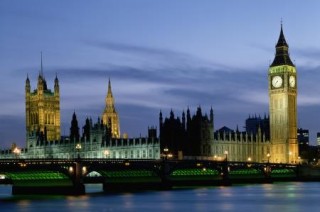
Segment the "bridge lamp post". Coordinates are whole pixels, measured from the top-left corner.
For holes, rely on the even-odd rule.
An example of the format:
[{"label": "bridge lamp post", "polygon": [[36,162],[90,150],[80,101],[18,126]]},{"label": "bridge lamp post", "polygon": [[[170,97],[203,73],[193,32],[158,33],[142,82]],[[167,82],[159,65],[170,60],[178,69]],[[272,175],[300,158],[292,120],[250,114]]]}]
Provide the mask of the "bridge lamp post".
[{"label": "bridge lamp post", "polygon": [[87,172],[87,167],[83,166],[82,169],[82,175],[85,175]]},{"label": "bridge lamp post", "polygon": [[248,157],[247,162],[247,166],[250,167],[251,167],[252,163],[251,165],[252,158],[250,157]]},{"label": "bridge lamp post", "polygon": [[270,153],[267,153],[267,162],[268,164],[271,156]]},{"label": "bridge lamp post", "polygon": [[228,151],[224,151],[225,157],[225,161],[227,162],[228,161],[227,157],[228,153]]},{"label": "bridge lamp post", "polygon": [[13,151],[14,154],[16,159],[18,158],[21,152],[21,150],[19,148],[15,147]]},{"label": "bridge lamp post", "polygon": [[78,155],[78,159],[80,159],[80,152],[81,148],[82,148],[80,143],[78,143],[75,148],[76,148]]},{"label": "bridge lamp post", "polygon": [[169,150],[166,146],[163,150],[164,154],[163,154],[165,161],[167,159]]},{"label": "bridge lamp post", "polygon": [[301,157],[299,155],[298,160],[299,166],[301,162]]},{"label": "bridge lamp post", "polygon": [[271,172],[271,168],[269,163],[271,155],[269,154],[271,153],[267,153],[267,164],[265,168],[265,172],[266,172],[267,179],[270,179],[271,175],[270,176]]},{"label": "bridge lamp post", "polygon": [[69,167],[69,172],[72,173],[73,173],[74,170],[72,166]]},{"label": "bridge lamp post", "polygon": [[291,163],[292,159],[292,153],[293,152],[289,151],[289,163]]},{"label": "bridge lamp post", "polygon": [[109,150],[105,150],[104,152],[105,158],[109,158],[110,153]]}]

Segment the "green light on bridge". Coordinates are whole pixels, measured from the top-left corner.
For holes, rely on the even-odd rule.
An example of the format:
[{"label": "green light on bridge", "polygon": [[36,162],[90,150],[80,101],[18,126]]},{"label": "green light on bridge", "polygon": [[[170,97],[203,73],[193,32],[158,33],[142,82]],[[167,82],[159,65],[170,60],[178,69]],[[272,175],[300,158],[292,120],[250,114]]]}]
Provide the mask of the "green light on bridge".
[{"label": "green light on bridge", "polygon": [[219,172],[216,170],[204,168],[200,169],[199,168],[197,169],[183,169],[175,170],[172,174],[172,176],[200,176],[209,175],[214,176],[219,175]]}]

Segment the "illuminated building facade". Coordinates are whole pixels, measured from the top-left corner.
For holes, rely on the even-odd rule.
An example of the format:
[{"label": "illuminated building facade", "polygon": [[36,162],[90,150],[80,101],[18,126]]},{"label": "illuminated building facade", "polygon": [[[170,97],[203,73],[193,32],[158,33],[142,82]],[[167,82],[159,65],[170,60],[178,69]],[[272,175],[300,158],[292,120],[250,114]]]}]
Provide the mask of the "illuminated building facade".
[{"label": "illuminated building facade", "polygon": [[[109,138],[107,128],[102,123],[99,118],[96,123],[93,124],[90,118],[90,136],[82,136],[79,141],[71,140],[70,137],[63,137],[59,140],[52,142],[43,142],[36,137],[29,138],[35,140],[35,145],[30,147],[26,150],[22,150],[20,157],[23,158],[59,158],[70,159],[77,158],[78,154],[82,158],[104,158],[127,159],[160,159],[160,143],[158,138],[154,134],[154,129],[149,129],[148,136],[136,138]],[[1,158],[11,158],[15,156],[9,152],[7,154],[3,154]]]},{"label": "illuminated building facade", "polygon": [[27,138],[33,135],[37,135],[44,140],[48,141],[52,141],[59,140],[61,136],[60,133],[60,101],[59,82],[57,76],[55,77],[54,84],[54,92],[47,88],[47,83],[43,73],[42,60],[41,56],[41,69],[38,78],[37,88],[33,91],[31,91],[31,87],[29,77],[27,77],[25,87],[26,118],[26,128]]},{"label": "illuminated building facade", "polygon": [[[203,114],[201,108],[197,108],[196,114],[191,116],[189,108],[186,115],[183,111],[181,118],[175,117],[172,110],[169,118],[164,119],[161,112],[159,116],[160,140],[156,135],[156,129],[149,129],[147,137],[134,139],[120,138],[120,131],[119,118],[115,108],[110,79],[109,81],[105,108],[101,118],[94,125],[91,118],[87,118],[80,137],[79,129],[75,113],[73,114],[69,136],[60,139],[60,121],[59,88],[57,76],[55,80],[54,93],[48,90],[42,71],[42,65],[38,80],[38,87],[34,92],[30,93],[30,82],[28,77],[26,83],[26,112],[27,134],[27,149],[21,151],[23,157],[40,158],[74,158],[78,153],[81,157],[100,158],[128,158],[159,159],[165,149],[178,158],[189,157],[206,158],[217,160],[243,161],[285,163],[298,163],[297,122],[297,81],[296,69],[289,56],[288,45],[285,39],[281,24],[281,29],[279,39],[276,45],[276,54],[268,72],[269,110],[270,117],[262,119],[257,117],[246,119],[246,131],[242,132],[224,127],[215,132],[213,110],[211,109],[209,115]],[[4,153],[1,157],[13,157],[8,150],[8,154]]]},{"label": "illuminated building facade", "polygon": [[272,153],[271,161],[278,163],[294,163],[298,161],[298,157],[297,126],[297,79],[296,68],[290,59],[288,49],[289,47],[285,39],[283,32],[282,25],[281,26],[280,36],[276,45],[276,54],[274,60],[270,66],[268,75],[269,87],[269,102],[270,124],[270,132],[272,148]]},{"label": "illuminated building facade", "polygon": [[[15,154],[12,149],[5,150],[1,151],[0,158],[11,158],[15,157],[24,158],[58,158],[73,159],[79,156],[83,158],[97,158],[158,159],[160,158],[160,143],[157,137],[156,129],[152,128],[148,129],[148,134],[146,137],[132,138],[120,138],[120,129],[118,115],[115,108],[113,96],[111,90],[111,83],[109,79],[108,92],[106,99],[106,107],[101,120],[99,117],[95,124],[91,118],[87,118],[83,127],[81,136],[75,111],[72,116],[70,131],[69,136],[60,137],[60,115],[59,96],[59,86],[57,76],[55,80],[54,94],[48,89],[41,69],[38,79],[38,87],[32,94],[30,91],[30,82],[28,77],[26,83],[26,106],[27,128],[27,147],[23,149],[19,149],[19,155]],[[51,134],[51,124],[59,123],[59,135]],[[54,116],[47,116],[52,112],[53,108],[57,110]],[[51,120],[52,117],[59,117],[59,122]],[[35,114],[39,115],[39,118],[35,118]]]}]

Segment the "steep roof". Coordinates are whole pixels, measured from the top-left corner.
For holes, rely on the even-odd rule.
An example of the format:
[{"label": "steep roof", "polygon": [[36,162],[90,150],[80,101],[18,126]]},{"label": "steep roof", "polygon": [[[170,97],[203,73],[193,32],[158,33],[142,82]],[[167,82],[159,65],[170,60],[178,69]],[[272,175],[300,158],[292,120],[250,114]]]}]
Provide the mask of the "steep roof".
[{"label": "steep roof", "polygon": [[276,54],[274,59],[271,65],[269,66],[271,67],[283,65],[287,65],[294,66],[294,65],[291,60],[289,54],[289,50],[288,52],[289,47],[287,43],[284,35],[283,30],[282,23],[281,25],[281,29],[278,41],[275,47],[276,47]]},{"label": "steep roof", "polygon": [[283,31],[283,28],[281,23],[281,29],[278,41],[276,45],[276,48],[279,47],[285,46],[288,47],[288,45],[285,38]]}]

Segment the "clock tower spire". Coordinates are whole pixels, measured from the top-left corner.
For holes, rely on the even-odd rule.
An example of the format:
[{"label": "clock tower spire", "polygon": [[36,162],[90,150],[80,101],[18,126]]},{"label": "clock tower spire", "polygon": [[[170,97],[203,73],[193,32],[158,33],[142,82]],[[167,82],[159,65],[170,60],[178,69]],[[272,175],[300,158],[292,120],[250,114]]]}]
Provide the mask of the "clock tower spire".
[{"label": "clock tower spire", "polygon": [[268,78],[269,84],[269,101],[270,123],[270,139],[272,147],[271,157],[270,160],[276,163],[296,163],[298,159],[297,125],[297,87],[296,78],[297,80],[296,67],[292,62],[289,55],[289,47],[284,36],[282,24],[281,25],[280,35],[276,47],[276,54],[274,59],[269,68]]}]

